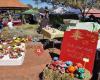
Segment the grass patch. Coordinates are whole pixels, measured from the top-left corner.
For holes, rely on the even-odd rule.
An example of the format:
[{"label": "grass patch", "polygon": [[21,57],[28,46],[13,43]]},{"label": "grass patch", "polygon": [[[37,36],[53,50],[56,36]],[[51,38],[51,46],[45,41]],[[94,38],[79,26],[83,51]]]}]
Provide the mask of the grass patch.
[{"label": "grass patch", "polygon": [[[38,25],[36,24],[32,25],[28,24],[24,24],[20,26],[13,26],[16,28],[12,31],[12,33],[13,31],[12,36],[15,35],[20,36],[23,35],[21,36],[28,35],[32,35],[33,36],[37,34],[36,30],[38,27]],[[3,34],[6,38],[7,37],[12,35],[9,35],[8,31],[9,33],[9,31],[8,27],[4,27],[3,30]]]},{"label": "grass patch", "polygon": [[21,28],[25,30],[36,29],[38,28],[38,25],[36,24],[32,25],[28,24],[24,25],[22,25]]}]

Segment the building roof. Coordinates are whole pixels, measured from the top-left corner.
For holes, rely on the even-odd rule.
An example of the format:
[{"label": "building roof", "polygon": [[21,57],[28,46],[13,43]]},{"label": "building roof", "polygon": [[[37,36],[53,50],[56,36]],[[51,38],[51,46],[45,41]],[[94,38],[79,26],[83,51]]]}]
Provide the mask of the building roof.
[{"label": "building roof", "polygon": [[6,8],[28,8],[28,6],[22,3],[18,0],[0,0],[0,8],[3,8],[1,9]]}]

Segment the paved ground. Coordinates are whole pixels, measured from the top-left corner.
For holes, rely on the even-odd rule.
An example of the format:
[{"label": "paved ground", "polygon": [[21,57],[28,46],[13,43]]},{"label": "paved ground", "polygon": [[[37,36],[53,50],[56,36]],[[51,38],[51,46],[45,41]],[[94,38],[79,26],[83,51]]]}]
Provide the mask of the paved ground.
[{"label": "paved ground", "polygon": [[51,61],[51,58],[49,54],[48,50],[45,50],[45,51],[42,55],[38,56],[37,54],[33,53],[33,48],[34,48],[30,42],[29,44],[28,42],[27,47],[26,53],[25,60],[22,66],[17,66],[9,67],[11,66],[7,67],[9,66],[1,67],[0,68],[0,80],[39,80],[39,75],[43,70],[45,67],[45,65]]},{"label": "paved ground", "polygon": [[[25,53],[26,57],[25,55],[25,60],[23,64],[24,65],[18,66],[11,66],[13,67],[9,66],[3,66],[1,67],[0,65],[0,80],[39,80],[39,75],[43,70],[45,67],[45,65],[51,61],[51,56],[53,56],[53,54],[50,55],[49,52],[49,50],[45,50],[45,51],[42,55],[38,56],[37,54],[33,53],[34,46],[33,48],[33,45],[35,44],[29,43],[27,45],[26,55]],[[14,32],[10,35],[8,35],[9,33],[8,28],[4,28],[3,35],[4,37],[2,38],[8,39],[10,37],[14,35],[18,35],[21,31],[21,34],[26,35],[30,35],[30,33],[33,37],[34,39],[34,37],[39,38],[41,39],[42,37],[42,35],[37,33],[36,31],[37,27],[37,25],[33,26],[35,25],[31,25],[27,24],[25,25],[23,25],[16,28]],[[60,51],[55,49],[54,52],[56,53],[60,53],[58,52]]]}]

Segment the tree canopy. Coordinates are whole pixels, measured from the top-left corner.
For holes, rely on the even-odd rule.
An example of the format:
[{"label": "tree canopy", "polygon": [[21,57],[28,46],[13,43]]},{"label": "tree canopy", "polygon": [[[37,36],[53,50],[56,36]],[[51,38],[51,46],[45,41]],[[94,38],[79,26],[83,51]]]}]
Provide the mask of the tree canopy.
[{"label": "tree canopy", "polygon": [[[80,9],[81,12],[83,17],[84,20],[84,18],[89,11],[92,7],[96,7],[100,8],[100,0],[52,0],[52,3],[55,4],[61,4],[65,6],[69,6]],[[86,14],[85,10],[88,9],[87,13]]]}]

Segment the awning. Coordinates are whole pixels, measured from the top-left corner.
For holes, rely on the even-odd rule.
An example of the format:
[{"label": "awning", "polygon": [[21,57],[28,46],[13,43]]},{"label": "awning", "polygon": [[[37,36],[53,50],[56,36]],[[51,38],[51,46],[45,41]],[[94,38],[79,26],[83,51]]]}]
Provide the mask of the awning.
[{"label": "awning", "polygon": [[22,13],[23,14],[37,14],[38,12],[38,10],[35,10],[32,9],[28,10]]}]

